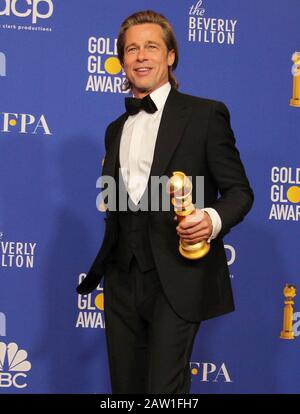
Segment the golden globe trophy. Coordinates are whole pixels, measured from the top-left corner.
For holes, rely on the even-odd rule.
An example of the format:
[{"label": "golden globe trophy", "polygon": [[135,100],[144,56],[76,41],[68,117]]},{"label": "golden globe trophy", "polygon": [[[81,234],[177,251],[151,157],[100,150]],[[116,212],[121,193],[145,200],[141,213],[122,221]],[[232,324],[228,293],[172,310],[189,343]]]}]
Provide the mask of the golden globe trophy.
[{"label": "golden globe trophy", "polygon": [[292,56],[292,60],[294,64],[292,67],[293,81],[293,96],[290,100],[290,105],[296,107],[300,107],[300,52],[295,52]]},{"label": "golden globe trophy", "polygon": [[[184,173],[179,171],[172,172],[173,176],[169,180],[167,186],[167,191],[172,197],[171,201],[174,206],[174,211],[175,211],[178,223],[187,216],[195,211],[196,209],[192,202],[192,183]],[[205,240],[192,244],[183,241],[179,243],[179,250],[182,256],[186,257],[185,258],[193,260],[201,258],[209,252],[210,248],[210,244]]]},{"label": "golden globe trophy", "polygon": [[293,299],[296,295],[296,290],[295,286],[290,285],[286,283],[283,293],[286,299],[284,303],[285,304],[284,309],[283,328],[280,334],[280,338],[283,339],[295,339],[293,329],[293,307],[294,303]]}]

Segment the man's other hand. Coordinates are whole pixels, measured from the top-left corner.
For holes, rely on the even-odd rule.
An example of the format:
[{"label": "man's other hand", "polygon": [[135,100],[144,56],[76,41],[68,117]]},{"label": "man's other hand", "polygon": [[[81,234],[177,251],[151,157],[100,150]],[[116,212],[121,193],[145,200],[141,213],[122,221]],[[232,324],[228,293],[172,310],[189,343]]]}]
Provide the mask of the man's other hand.
[{"label": "man's other hand", "polygon": [[207,240],[211,236],[213,228],[211,219],[208,213],[197,208],[193,213],[185,217],[181,221],[176,228],[178,234],[181,240],[188,243],[193,244],[197,243],[203,240]]}]

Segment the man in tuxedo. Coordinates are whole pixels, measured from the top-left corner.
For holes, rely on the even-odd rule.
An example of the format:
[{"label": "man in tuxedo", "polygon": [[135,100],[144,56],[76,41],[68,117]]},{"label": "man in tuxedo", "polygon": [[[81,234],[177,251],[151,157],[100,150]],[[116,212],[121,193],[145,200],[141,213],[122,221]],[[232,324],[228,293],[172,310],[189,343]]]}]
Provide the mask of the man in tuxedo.
[{"label": "man in tuxedo", "polygon": [[[164,16],[152,11],[142,11],[128,17],[121,26],[118,38],[118,54],[126,75],[126,88],[130,89],[133,96],[126,98],[126,112],[107,127],[105,138],[106,152],[102,175],[116,178],[117,189],[124,188],[127,199],[137,208],[120,211],[120,197],[115,193],[117,207],[106,211],[106,229],[102,245],[85,279],[77,288],[78,293],[86,294],[95,289],[104,275],[105,316],[107,345],[112,389],[112,393],[189,393],[191,382],[189,362],[195,337],[202,321],[234,311],[234,305],[227,262],[222,237],[247,214],[253,204],[253,195],[235,143],[228,110],[223,103],[180,93],[173,71],[178,64],[178,51],[175,36],[170,24]],[[173,171],[182,171],[193,180],[193,202],[196,194],[196,177],[204,177],[204,205],[178,223],[175,219],[174,208],[153,210],[150,202],[147,209],[138,208],[149,194],[150,177],[172,176]],[[188,243],[195,243],[206,239],[210,244],[210,252],[201,259],[193,260],[186,259],[178,251],[179,238]]]}]

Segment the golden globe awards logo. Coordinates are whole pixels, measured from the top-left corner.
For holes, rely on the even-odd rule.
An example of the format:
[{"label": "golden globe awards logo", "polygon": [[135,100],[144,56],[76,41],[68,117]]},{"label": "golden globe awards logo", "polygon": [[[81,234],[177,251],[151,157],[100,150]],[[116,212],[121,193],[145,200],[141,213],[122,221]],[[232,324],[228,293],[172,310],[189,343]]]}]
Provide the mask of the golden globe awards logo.
[{"label": "golden globe awards logo", "polygon": [[[78,314],[76,324],[76,328],[105,328],[104,313],[104,295],[102,287],[98,286],[96,290],[89,294],[85,295],[78,295]],[[78,283],[80,284],[87,275],[83,272],[79,277]]]},{"label": "golden globe awards logo", "polygon": [[102,37],[97,38],[93,36],[88,39],[88,52],[89,54],[87,62],[88,78],[85,89],[87,92],[110,93],[126,93],[122,89],[122,85],[125,79],[125,75],[117,55],[117,39],[106,38]]},{"label": "golden globe awards logo", "polygon": [[216,382],[231,383],[233,382],[229,374],[229,372],[224,362],[218,365],[214,363],[190,361],[191,377],[192,381],[203,382]]},{"label": "golden globe awards logo", "polygon": [[271,199],[272,203],[269,215],[269,220],[286,221],[299,221],[300,217],[300,168],[282,167],[274,166],[271,171]]},{"label": "golden globe awards logo", "polygon": [[236,38],[236,31],[237,19],[225,19],[218,17],[205,17],[206,10],[203,5],[203,0],[200,0],[189,7],[188,40],[190,42],[212,43],[221,44],[234,45]]},{"label": "golden globe awards logo", "polygon": [[[2,16],[8,18],[8,22],[3,21],[0,25],[1,29],[11,30],[15,30],[44,31],[52,31],[51,27],[37,26],[37,24],[46,19],[50,18],[54,12],[53,0],[2,0],[0,3],[0,19]],[[32,24],[20,24],[20,21],[28,22],[28,21]],[[18,23],[14,24],[16,20]],[[11,19],[16,18],[13,20]]]}]

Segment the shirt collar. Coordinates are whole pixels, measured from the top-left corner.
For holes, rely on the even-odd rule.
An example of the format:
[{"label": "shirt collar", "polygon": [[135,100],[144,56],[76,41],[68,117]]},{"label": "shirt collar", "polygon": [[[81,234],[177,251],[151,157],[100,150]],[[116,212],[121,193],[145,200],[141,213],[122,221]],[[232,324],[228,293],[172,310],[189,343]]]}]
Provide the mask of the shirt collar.
[{"label": "shirt collar", "polygon": [[151,99],[153,100],[159,112],[162,109],[165,104],[166,101],[168,96],[171,89],[171,85],[170,82],[168,82],[163,85],[151,93],[150,94]]}]

